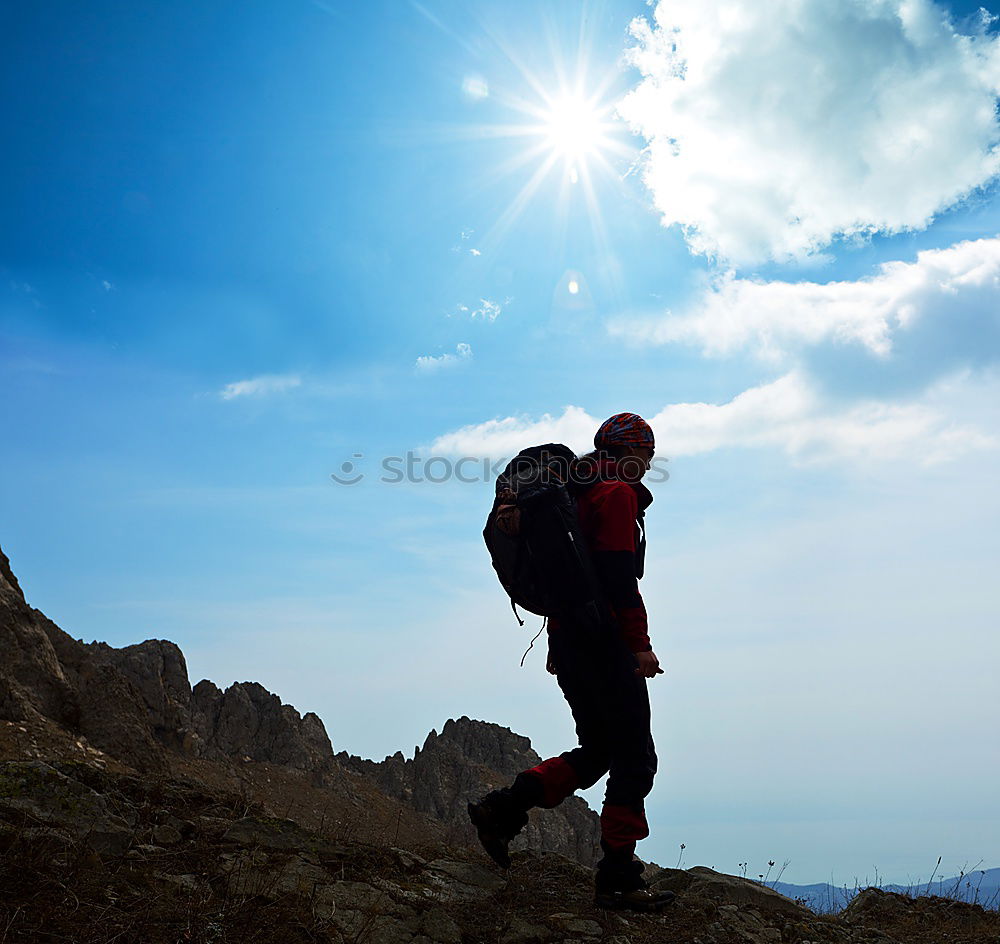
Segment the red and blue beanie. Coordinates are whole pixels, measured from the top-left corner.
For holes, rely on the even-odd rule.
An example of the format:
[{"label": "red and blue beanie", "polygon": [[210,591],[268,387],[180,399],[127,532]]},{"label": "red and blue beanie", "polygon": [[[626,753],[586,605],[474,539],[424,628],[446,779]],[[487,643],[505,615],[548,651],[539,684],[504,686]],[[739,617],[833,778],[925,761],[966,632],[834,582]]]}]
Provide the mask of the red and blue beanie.
[{"label": "red and blue beanie", "polygon": [[624,412],[615,415],[606,420],[600,427],[595,435],[594,440],[595,447],[600,450],[615,445],[637,445],[655,448],[654,434],[649,424],[639,415],[633,413]]}]

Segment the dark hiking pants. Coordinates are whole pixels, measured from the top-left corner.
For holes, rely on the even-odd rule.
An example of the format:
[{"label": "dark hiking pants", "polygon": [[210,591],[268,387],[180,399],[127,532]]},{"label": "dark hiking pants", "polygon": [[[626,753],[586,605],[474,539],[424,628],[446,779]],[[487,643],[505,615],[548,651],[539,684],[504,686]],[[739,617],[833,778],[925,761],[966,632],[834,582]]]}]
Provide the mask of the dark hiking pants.
[{"label": "dark hiking pants", "polygon": [[[579,746],[524,772],[518,779],[525,795],[533,794],[530,805],[552,808],[576,790],[589,788],[605,774],[609,774],[601,817],[602,845],[605,855],[598,871],[627,868],[623,863],[631,863],[636,841],[649,835],[643,804],[652,787],[657,761],[650,730],[650,712],[646,679],[636,674],[637,660],[616,632],[607,632],[597,637],[574,633],[574,626],[562,624],[550,633],[550,658],[556,670],[558,683],[573,713]],[[525,790],[527,776],[535,782]]]}]

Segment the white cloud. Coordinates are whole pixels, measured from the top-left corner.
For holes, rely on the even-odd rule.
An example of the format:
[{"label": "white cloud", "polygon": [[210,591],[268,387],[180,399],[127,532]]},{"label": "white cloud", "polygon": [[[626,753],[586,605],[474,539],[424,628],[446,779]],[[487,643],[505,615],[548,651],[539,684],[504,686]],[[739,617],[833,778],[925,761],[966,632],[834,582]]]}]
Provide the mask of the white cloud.
[{"label": "white cloud", "polygon": [[923,228],[932,218],[1000,171],[1000,129],[994,104],[1000,87],[1000,41],[979,21],[975,37],[959,34],[944,9],[927,0],[773,0],[767,3],[733,3],[729,0],[660,0],[651,22],[639,17],[630,26],[635,42],[627,55],[644,77],[620,104],[620,113],[648,143],[643,176],[665,225],[681,224],[693,250],[741,263],[798,257],[815,251],[839,235],[853,237]]},{"label": "white cloud", "polygon": [[773,382],[749,389],[723,404],[689,403],[669,405],[650,420],[667,453],[680,456],[707,453],[724,447],[777,448],[799,462],[912,458],[924,464],[953,459],[968,451],[995,445],[997,440],[982,431],[952,419],[946,403],[967,382],[961,379],[937,385],[915,400],[895,403],[869,399],[846,407],[825,402],[801,372],[793,371]]},{"label": "white cloud", "polygon": [[931,318],[940,319],[945,324],[960,311],[966,322],[977,317],[991,323],[1000,308],[1000,237],[959,243],[947,249],[920,252],[915,263],[893,262],[882,264],[877,275],[863,280],[824,283],[744,280],[728,274],[711,287],[686,313],[646,321],[622,320],[611,324],[610,333],[643,342],[697,344],[709,355],[726,354],[749,347],[768,360],[779,360],[796,348],[826,342],[858,344],[883,357],[891,351],[894,333]]},{"label": "white cloud", "polygon": [[301,385],[301,378],[296,375],[262,375],[257,377],[227,384],[219,393],[220,397],[225,400],[229,400],[245,396],[260,396],[277,393],[282,393]]},{"label": "white cloud", "polygon": [[[496,321],[502,313],[503,309],[512,302],[512,297],[506,297],[502,303],[486,298],[480,298],[477,308],[459,302],[455,307],[455,312],[461,315],[468,315],[471,320],[480,319],[491,323]],[[479,254],[478,250],[469,250],[475,254]],[[447,317],[451,317],[451,312],[445,312]]]},{"label": "white cloud", "polygon": [[430,446],[430,451],[436,454],[498,457],[514,455],[527,445],[549,442],[562,442],[581,453],[591,447],[594,433],[599,425],[583,408],[568,405],[558,418],[545,413],[538,421],[525,417],[505,417],[467,426],[437,438]]},{"label": "white cloud", "polygon": [[425,372],[433,372],[443,368],[455,366],[472,358],[472,350],[470,345],[466,343],[458,343],[454,354],[448,353],[438,356],[423,355],[417,358],[415,366],[418,371]]},{"label": "white cloud", "polygon": [[480,298],[480,307],[471,312],[472,319],[479,318],[492,322],[498,318],[502,312],[502,304],[485,298]]},{"label": "white cloud", "polygon": [[[954,417],[961,414],[968,401],[981,399],[984,387],[966,374],[936,385],[914,400],[897,403],[869,400],[845,406],[825,401],[801,372],[793,371],[774,381],[748,389],[724,404],[682,403],[668,405],[649,420],[657,436],[659,452],[671,457],[700,455],[728,447],[777,449],[801,464],[842,459],[863,461],[905,458],[925,464],[953,459],[971,450],[995,447],[998,439]],[[537,421],[522,417],[508,417],[471,425],[437,438],[430,448],[434,453],[497,457],[512,455],[527,445],[550,441],[563,442],[578,451],[586,451],[601,420],[577,406],[568,406],[559,418],[547,414]],[[997,395],[997,383],[991,380],[986,388],[988,403]]]}]

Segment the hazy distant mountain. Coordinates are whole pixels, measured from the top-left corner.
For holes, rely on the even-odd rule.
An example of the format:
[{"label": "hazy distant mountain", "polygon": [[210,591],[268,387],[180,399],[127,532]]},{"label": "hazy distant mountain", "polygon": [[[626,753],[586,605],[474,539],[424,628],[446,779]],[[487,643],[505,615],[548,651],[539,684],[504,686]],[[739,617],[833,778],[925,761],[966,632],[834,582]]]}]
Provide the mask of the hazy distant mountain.
[{"label": "hazy distant mountain", "polygon": [[[882,890],[916,896],[933,895],[958,899],[996,909],[1000,903],[1000,867],[982,870],[978,869],[964,875],[910,885],[887,884],[879,886]],[[803,902],[814,911],[825,913],[840,911],[850,902],[860,889],[859,887],[835,886],[825,883],[802,885],[778,882],[771,886],[777,891],[789,897]]]}]

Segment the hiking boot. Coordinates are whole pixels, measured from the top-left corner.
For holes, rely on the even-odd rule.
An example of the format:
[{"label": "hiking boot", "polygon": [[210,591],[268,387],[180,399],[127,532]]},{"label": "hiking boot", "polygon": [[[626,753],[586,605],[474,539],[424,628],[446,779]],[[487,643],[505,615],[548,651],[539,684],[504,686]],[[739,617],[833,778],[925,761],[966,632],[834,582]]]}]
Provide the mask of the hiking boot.
[{"label": "hiking boot", "polygon": [[467,808],[470,819],[476,828],[479,839],[485,851],[501,868],[509,869],[511,864],[508,845],[528,822],[527,812],[518,806],[511,796],[509,790],[498,790],[486,795],[476,803],[469,803]]},{"label": "hiking boot", "polygon": [[669,905],[675,900],[676,896],[673,892],[664,890],[650,890],[644,883],[640,886],[629,890],[604,889],[597,887],[595,895],[595,907],[618,910],[629,910],[639,912],[656,912]]}]

